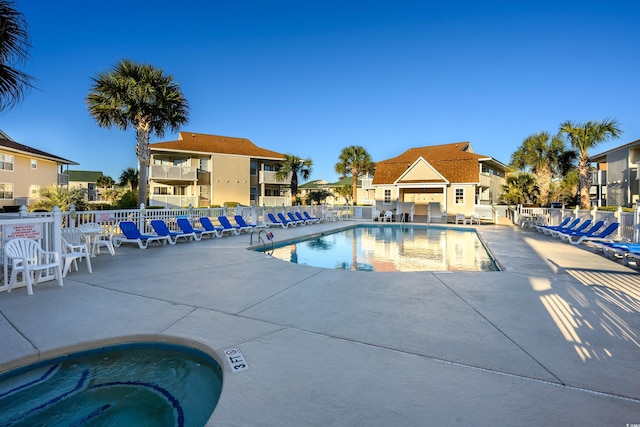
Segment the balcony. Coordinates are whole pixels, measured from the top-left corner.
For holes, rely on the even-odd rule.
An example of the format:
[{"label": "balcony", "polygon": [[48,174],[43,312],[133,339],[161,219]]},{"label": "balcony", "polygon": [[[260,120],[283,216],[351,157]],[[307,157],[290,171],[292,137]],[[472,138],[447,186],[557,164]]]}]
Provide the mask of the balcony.
[{"label": "balcony", "polygon": [[487,188],[491,187],[492,179],[492,175],[484,173],[480,173],[480,179],[479,186]]},{"label": "balcony", "polygon": [[285,185],[290,183],[291,175],[287,175],[282,181],[277,180],[276,177],[277,172],[273,171],[259,171],[259,184],[285,184]]},{"label": "balcony", "polygon": [[156,181],[196,181],[198,178],[198,169],[194,167],[178,166],[155,165],[151,165],[149,173],[150,174],[149,179]]},{"label": "balcony", "polygon": [[57,184],[60,185],[68,185],[69,183],[69,175],[67,174],[58,174],[58,176],[57,180],[58,180]]}]

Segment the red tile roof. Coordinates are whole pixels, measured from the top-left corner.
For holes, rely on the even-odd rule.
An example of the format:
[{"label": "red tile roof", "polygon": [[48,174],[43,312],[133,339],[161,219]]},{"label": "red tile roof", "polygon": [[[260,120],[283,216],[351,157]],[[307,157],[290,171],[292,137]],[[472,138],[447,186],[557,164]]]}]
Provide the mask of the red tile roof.
[{"label": "red tile roof", "polygon": [[263,158],[284,159],[284,154],[258,147],[248,139],[242,138],[185,132],[179,132],[179,136],[178,140],[174,141],[161,142],[150,144],[151,150],[172,150],[189,152],[214,153],[249,156],[255,158]]},{"label": "red tile roof", "polygon": [[[469,141],[449,144],[412,148],[393,158],[377,162],[373,184],[394,184],[420,156],[433,167],[447,180],[452,183],[460,183],[477,182],[479,178],[479,160],[488,158],[474,153]],[[414,179],[405,183],[416,183]],[[423,182],[435,182],[432,180],[424,180]]]}]

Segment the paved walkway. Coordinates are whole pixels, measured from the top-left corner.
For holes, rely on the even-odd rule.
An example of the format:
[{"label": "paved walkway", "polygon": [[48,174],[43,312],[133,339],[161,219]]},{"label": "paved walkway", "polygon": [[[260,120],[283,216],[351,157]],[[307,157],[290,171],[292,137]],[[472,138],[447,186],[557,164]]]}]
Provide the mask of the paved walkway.
[{"label": "paved walkway", "polygon": [[[94,273],[71,272],[60,289],[53,281],[36,286],[32,297],[23,288],[0,294],[0,370],[96,344],[148,337],[190,343],[215,353],[224,368],[223,393],[209,424],[219,426],[416,426],[420,425],[515,426],[551,425],[616,426],[640,422],[640,273],[581,247],[576,247],[526,229],[504,226],[481,225],[479,231],[505,272],[376,273],[329,270],[291,264],[246,249],[250,239],[245,235],[143,250],[122,246],[113,257],[104,253],[93,260]],[[221,357],[223,349],[240,347],[250,367],[234,374]],[[344,226],[344,222],[273,231],[278,239]]]}]

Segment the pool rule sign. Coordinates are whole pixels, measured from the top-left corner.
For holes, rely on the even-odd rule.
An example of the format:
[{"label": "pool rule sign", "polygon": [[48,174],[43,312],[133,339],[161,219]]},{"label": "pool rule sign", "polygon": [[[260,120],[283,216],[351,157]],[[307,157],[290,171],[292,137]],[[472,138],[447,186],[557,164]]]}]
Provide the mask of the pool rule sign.
[{"label": "pool rule sign", "polygon": [[238,347],[233,349],[228,349],[224,351],[224,353],[231,368],[233,372],[239,372],[248,369],[248,365]]}]

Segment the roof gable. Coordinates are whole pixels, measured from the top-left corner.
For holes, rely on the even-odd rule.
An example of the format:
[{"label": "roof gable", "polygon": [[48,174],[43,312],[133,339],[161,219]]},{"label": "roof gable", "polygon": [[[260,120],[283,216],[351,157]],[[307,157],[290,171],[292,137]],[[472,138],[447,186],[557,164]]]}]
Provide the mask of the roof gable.
[{"label": "roof gable", "polygon": [[284,159],[284,154],[262,148],[257,146],[248,139],[224,136],[194,133],[184,132],[179,132],[179,136],[178,140],[174,141],[161,142],[150,144],[151,151],[166,150],[196,153],[221,154],[238,155],[259,158]]},{"label": "roof gable", "polygon": [[427,161],[420,157],[398,178],[397,182],[400,183],[430,182],[446,182],[447,180],[431,165]]}]

